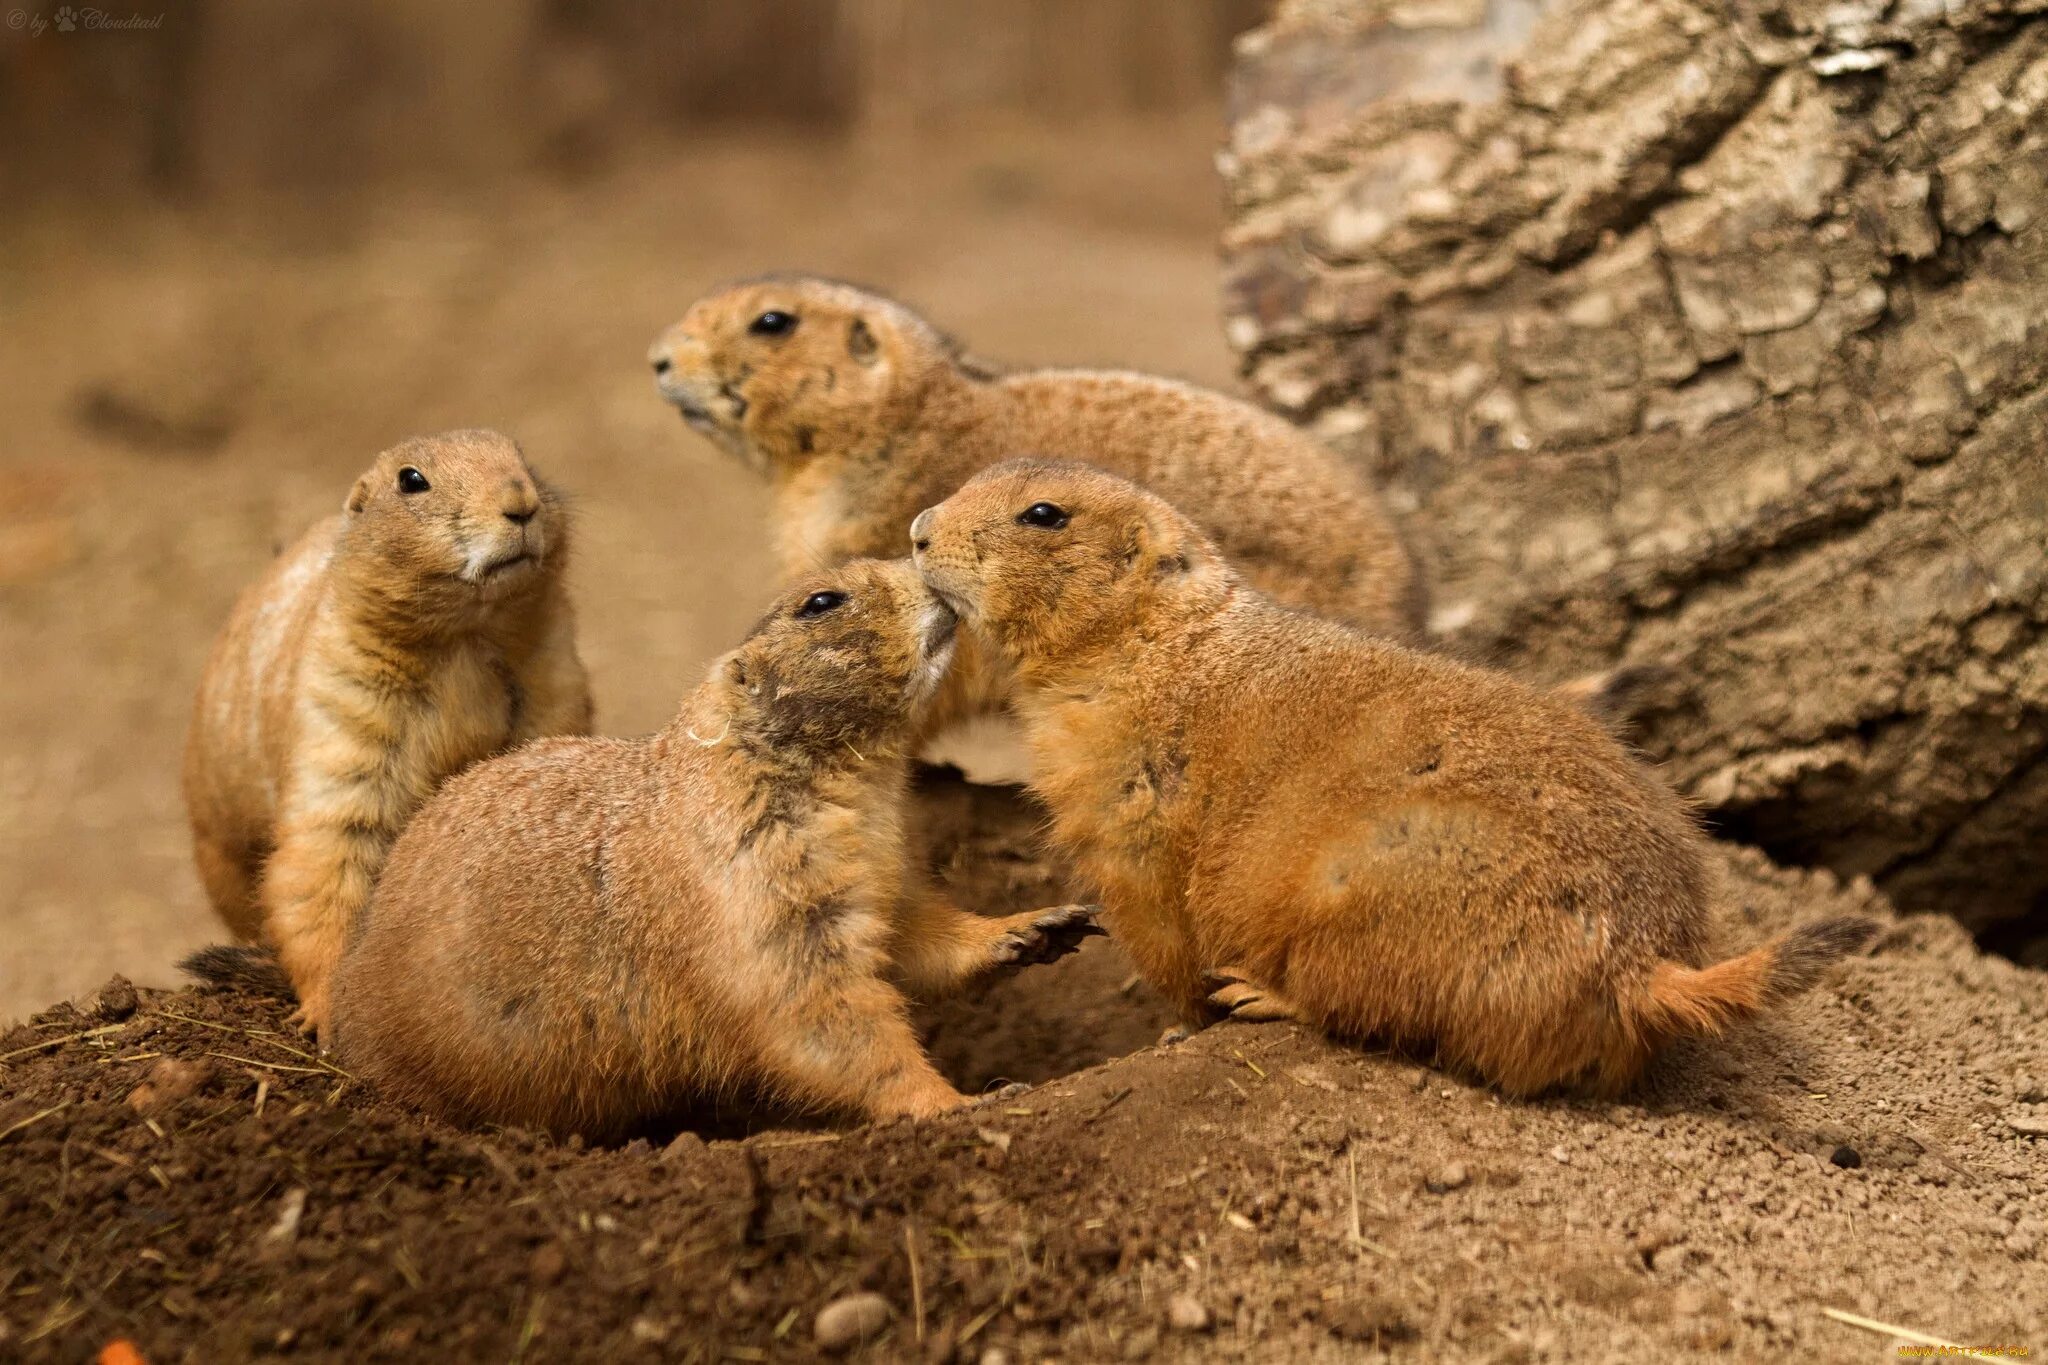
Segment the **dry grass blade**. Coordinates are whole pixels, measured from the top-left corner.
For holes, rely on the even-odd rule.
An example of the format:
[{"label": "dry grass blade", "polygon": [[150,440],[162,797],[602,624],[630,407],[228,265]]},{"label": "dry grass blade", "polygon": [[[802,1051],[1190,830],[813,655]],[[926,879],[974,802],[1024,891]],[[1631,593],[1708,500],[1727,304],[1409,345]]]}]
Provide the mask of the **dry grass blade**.
[{"label": "dry grass blade", "polygon": [[1833,1320],[1870,1332],[1889,1335],[1916,1345],[1940,1348],[1944,1354],[1964,1358],[1991,1361],[2005,1360],[2009,1357],[1968,1349],[1950,1341],[1911,1329],[1883,1322],[1836,1308],[1823,1306],[1819,1312]]},{"label": "dry grass blade", "polygon": [[159,1010],[154,1013],[160,1017],[228,1033],[233,1033],[278,1049],[328,1068],[333,1069],[323,1058],[283,1042],[273,1033],[267,1030],[255,1030],[220,1024],[168,1010]]},{"label": "dry grass blade", "polygon": [[72,1042],[99,1036],[125,1028],[126,1023],[117,1023],[49,1039],[4,1053],[0,1053],[0,1062],[5,1062],[17,1057],[34,1054]]},{"label": "dry grass blade", "polygon": [[68,1099],[29,1116],[5,1128],[0,1130],[0,1141],[4,1141],[8,1137],[43,1119],[47,1118],[69,1107],[72,1101]]},{"label": "dry grass blade", "polygon": [[1122,1087],[1113,1093],[1098,1107],[1083,1119],[1084,1124],[1091,1124],[1103,1117],[1132,1093],[1131,1087]]},{"label": "dry grass blade", "polygon": [[918,1256],[913,1226],[907,1222],[904,1227],[904,1239],[909,1266],[912,1296],[915,1339],[921,1343],[925,1337],[926,1323],[920,1261]]},{"label": "dry grass blade", "polygon": [[834,1132],[799,1135],[771,1140],[755,1141],[752,1146],[758,1150],[775,1150],[808,1146],[841,1141],[845,1135]]},{"label": "dry grass blade", "polygon": [[1363,1246],[1366,1240],[1363,1235],[1358,1191],[1355,1149],[1347,1145],[1347,1154],[1350,1200],[1350,1218],[1348,1232],[1349,1238],[1353,1245]]},{"label": "dry grass blade", "polygon": [[301,1066],[264,1061],[218,1051],[208,1050],[204,1055],[273,1071],[313,1074],[330,1073],[348,1077],[348,1074],[330,1066]]}]

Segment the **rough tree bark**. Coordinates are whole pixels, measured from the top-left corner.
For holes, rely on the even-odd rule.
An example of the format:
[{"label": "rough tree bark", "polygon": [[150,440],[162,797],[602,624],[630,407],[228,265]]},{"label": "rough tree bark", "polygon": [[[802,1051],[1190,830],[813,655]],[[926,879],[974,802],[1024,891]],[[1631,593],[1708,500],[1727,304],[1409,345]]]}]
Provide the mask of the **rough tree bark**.
[{"label": "rough tree bark", "polygon": [[1906,906],[1947,908],[1978,928],[2042,910],[2048,879],[2048,65],[2047,0],[1284,0],[1271,24],[1240,41],[1225,169],[1235,207],[1226,243],[1226,324],[1261,395],[1370,463],[1411,517],[1436,579],[1439,629],[1507,666],[1553,678],[1622,660],[1670,668],[1648,697],[1642,742],[1727,830],[1788,859],[1870,876]]}]

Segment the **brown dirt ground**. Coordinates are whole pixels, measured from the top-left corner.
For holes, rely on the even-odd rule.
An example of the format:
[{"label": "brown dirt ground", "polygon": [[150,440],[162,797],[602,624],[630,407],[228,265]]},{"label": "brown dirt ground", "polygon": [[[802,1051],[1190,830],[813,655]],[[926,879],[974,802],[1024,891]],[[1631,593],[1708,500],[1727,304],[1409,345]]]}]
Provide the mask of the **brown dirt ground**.
[{"label": "brown dirt ground", "polygon": [[[1163,1017],[1107,944],[1007,983],[936,1021],[934,1052],[961,1084],[1052,1076],[1038,1087],[926,1125],[776,1128],[709,1143],[692,1134],[601,1151],[515,1132],[462,1133],[393,1108],[300,1052],[278,1002],[231,995],[143,991],[139,1009],[62,1006],[0,1039],[0,1215],[11,1234],[0,1272],[0,1355],[72,1362],[123,1336],[157,1362],[249,1359],[814,1359],[814,1315],[847,1293],[878,1292],[892,1315],[863,1360],[1878,1359],[1890,1343],[1821,1315],[1832,1306],[1972,1344],[2048,1347],[2048,1219],[2037,1200],[2048,1170],[2047,1119],[2048,979],[1976,950],[1951,920],[1893,917],[1873,895],[1728,851],[1723,899],[1733,938],[1749,941],[1808,916],[1853,909],[1888,922],[1877,947],[1771,1023],[1668,1057],[1630,1103],[1512,1103],[1409,1061],[1328,1043],[1290,1026],[1221,1025],[1175,1047],[1150,1046]],[[979,807],[971,838],[950,819],[936,859],[958,894],[994,909],[1046,900],[1056,881],[1029,851],[1034,814],[1017,802],[937,781],[930,798],[941,815]],[[1169,1305],[1184,1294],[1211,1320],[1205,1331],[1170,1326]]]}]

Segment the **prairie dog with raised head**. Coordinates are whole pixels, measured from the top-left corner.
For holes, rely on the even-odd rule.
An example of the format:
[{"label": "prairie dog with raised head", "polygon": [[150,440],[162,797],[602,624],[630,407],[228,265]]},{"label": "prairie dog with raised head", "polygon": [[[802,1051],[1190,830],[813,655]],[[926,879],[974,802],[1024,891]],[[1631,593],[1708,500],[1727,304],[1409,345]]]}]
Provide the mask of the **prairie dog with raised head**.
[{"label": "prairie dog with raised head", "polygon": [[928,1062],[907,1020],[905,995],[943,995],[998,969],[1062,956],[1095,930],[1091,909],[1071,905],[990,920],[944,904],[914,871],[906,841],[907,743],[952,654],[955,619],[904,562],[851,561],[788,592],[739,648],[717,661],[669,726],[646,740],[564,739],[538,743],[474,768],[445,786],[401,836],[378,887],[367,930],[345,957],[336,994],[336,1042],[345,1065],[397,1097],[459,1121],[519,1123],[606,1139],[659,1123],[708,1098],[737,1093],[876,1118],[929,1115],[967,1102]]},{"label": "prairie dog with raised head", "polygon": [[[827,279],[787,274],[744,282],[706,294],[649,351],[659,391],[691,425],[768,477],[773,489],[778,553],[786,576],[855,556],[897,556],[910,519],[982,468],[1019,455],[1085,459],[1161,494],[1206,530],[1245,577],[1278,600],[1394,639],[1417,638],[1427,604],[1418,568],[1373,488],[1338,456],[1293,425],[1248,403],[1200,387],[1144,374],[1108,370],[1042,369],[995,373],[963,357],[960,347],[911,309],[879,295]],[[1001,707],[1009,683],[971,638],[930,721],[934,728]]]},{"label": "prairie dog with raised head", "polygon": [[928,583],[1013,669],[1037,793],[1052,810],[1052,839],[1102,895],[1106,925],[1148,978],[1193,1021],[1218,1010],[1252,1018],[1296,1018],[1335,1034],[1422,1046],[1516,1095],[1569,1085],[1607,1094],[1629,1085],[1660,1046],[1678,1036],[1716,1032],[1803,989],[1875,928],[1855,917],[1818,921],[1740,957],[1708,964],[1708,886],[1699,833],[1683,803],[1581,710],[1504,677],[1284,609],[1255,590],[1187,517],[1129,482],[1084,466],[1018,460],[983,472],[912,524],[915,560]]},{"label": "prairie dog with raised head", "polygon": [[186,747],[183,783],[200,877],[217,913],[237,937],[272,941],[300,1001],[299,1020],[311,1032],[327,1024],[329,979],[390,847],[408,819],[445,778],[477,760],[538,736],[588,732],[593,708],[564,581],[569,529],[557,496],[534,476],[514,442],[492,431],[458,431],[409,440],[384,452],[351,489],[342,512],[315,525],[239,598],[204,667]]}]

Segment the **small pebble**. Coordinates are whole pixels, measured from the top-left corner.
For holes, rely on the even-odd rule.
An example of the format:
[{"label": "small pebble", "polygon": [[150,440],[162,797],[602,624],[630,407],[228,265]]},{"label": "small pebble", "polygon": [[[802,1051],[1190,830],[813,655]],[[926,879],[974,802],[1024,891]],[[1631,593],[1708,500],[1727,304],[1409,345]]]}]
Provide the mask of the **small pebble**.
[{"label": "small pebble", "polygon": [[1550,1149],[1549,1155],[1552,1159],[1560,1164],[1570,1164],[1571,1156],[1569,1150],[1560,1144]]},{"label": "small pebble", "polygon": [[1470,1172],[1463,1162],[1452,1162],[1425,1177],[1424,1184],[1427,1192],[1440,1194],[1462,1188],[1470,1182]]},{"label": "small pebble", "polygon": [[1658,1273],[1671,1273],[1682,1269],[1689,1258],[1689,1249],[1682,1245],[1669,1245],[1659,1249],[1650,1257],[1650,1267]]},{"label": "small pebble", "polygon": [[544,1286],[553,1284],[561,1279],[567,1268],[566,1255],[558,1243],[548,1242],[535,1249],[529,1260],[529,1276],[535,1284]]},{"label": "small pebble", "polygon": [[1635,1240],[1635,1250],[1646,1259],[1660,1249],[1684,1241],[1686,1234],[1685,1226],[1675,1218],[1665,1217],[1659,1219],[1643,1231]]},{"label": "small pebble", "polygon": [[1862,1166],[1863,1160],[1859,1152],[1851,1146],[1841,1145],[1835,1148],[1830,1155],[1829,1159],[1834,1166],[1843,1169],[1856,1169]]},{"label": "small pebble", "polygon": [[1211,1313],[1199,1300],[1186,1292],[1172,1295],[1167,1307],[1167,1318],[1169,1326],[1178,1331],[1196,1333],[1207,1331],[1212,1323]]},{"label": "small pebble", "polygon": [[978,1360],[978,1365],[1012,1365],[1012,1359],[1008,1352],[998,1347],[990,1347],[983,1351]]},{"label": "small pebble", "polygon": [[259,1242],[259,1255],[273,1256],[282,1254],[290,1249],[295,1240],[304,1215],[308,1192],[304,1187],[295,1187],[280,1199],[277,1214]]},{"label": "small pebble", "polygon": [[204,1063],[186,1061],[175,1058],[163,1058],[151,1068],[145,1080],[127,1095],[127,1104],[138,1112],[143,1112],[162,1104],[171,1103],[197,1093],[213,1076],[212,1068]]},{"label": "small pebble", "polygon": [[828,1352],[843,1351],[879,1333],[887,1324],[891,1315],[890,1303],[880,1295],[872,1292],[849,1295],[833,1301],[818,1312],[814,1325],[814,1339],[819,1347]]},{"label": "small pebble", "polygon": [[664,1147],[660,1155],[663,1162],[679,1162],[700,1159],[708,1153],[707,1144],[695,1132],[683,1131]]},{"label": "small pebble", "polygon": [[135,987],[124,976],[116,974],[101,987],[89,1004],[87,1012],[95,1018],[103,1021],[112,1022],[124,1020],[132,1016],[138,1008],[139,1002]]}]

